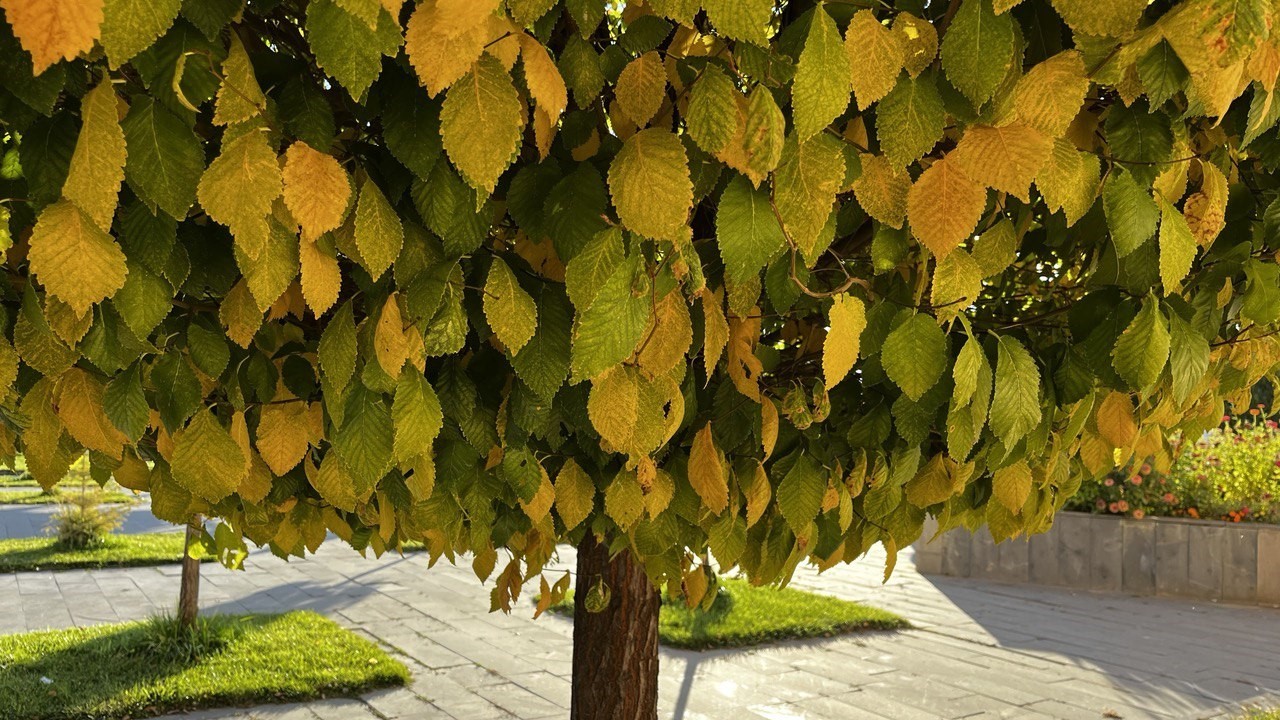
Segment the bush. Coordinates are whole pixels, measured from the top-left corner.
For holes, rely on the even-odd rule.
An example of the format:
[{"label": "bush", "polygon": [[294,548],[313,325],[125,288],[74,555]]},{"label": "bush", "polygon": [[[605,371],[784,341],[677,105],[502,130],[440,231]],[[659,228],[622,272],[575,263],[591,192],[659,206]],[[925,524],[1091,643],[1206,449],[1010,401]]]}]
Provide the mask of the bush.
[{"label": "bush", "polygon": [[54,514],[49,523],[48,528],[57,539],[57,543],[62,549],[81,550],[100,546],[108,535],[122,524],[123,510],[119,508],[104,507],[98,492],[83,491],[67,498]]},{"label": "bush", "polygon": [[1147,515],[1201,518],[1238,522],[1245,521],[1280,523],[1280,432],[1276,422],[1256,415],[1237,418],[1225,417],[1221,427],[1206,433],[1190,445],[1181,448],[1181,455],[1167,475],[1153,471],[1149,462],[1118,468],[1100,481],[1085,483],[1070,505],[1072,509],[1140,518]]}]

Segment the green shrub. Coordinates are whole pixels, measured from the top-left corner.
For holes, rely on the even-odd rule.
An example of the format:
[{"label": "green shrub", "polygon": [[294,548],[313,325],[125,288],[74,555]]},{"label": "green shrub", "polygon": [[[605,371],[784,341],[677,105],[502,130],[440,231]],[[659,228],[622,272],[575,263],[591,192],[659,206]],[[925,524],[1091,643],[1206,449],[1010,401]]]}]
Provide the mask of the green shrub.
[{"label": "green shrub", "polygon": [[100,546],[110,533],[121,526],[123,515],[123,509],[102,506],[99,492],[83,491],[75,495],[68,496],[51,518],[48,528],[56,538],[60,548],[74,550],[81,550]]},{"label": "green shrub", "polygon": [[1119,468],[1100,481],[1086,483],[1069,506],[1074,509],[1140,518],[1149,515],[1280,523],[1280,430],[1275,423],[1256,414],[1236,418],[1224,417],[1223,425],[1181,448],[1181,455],[1167,474],[1154,472],[1148,462]]}]

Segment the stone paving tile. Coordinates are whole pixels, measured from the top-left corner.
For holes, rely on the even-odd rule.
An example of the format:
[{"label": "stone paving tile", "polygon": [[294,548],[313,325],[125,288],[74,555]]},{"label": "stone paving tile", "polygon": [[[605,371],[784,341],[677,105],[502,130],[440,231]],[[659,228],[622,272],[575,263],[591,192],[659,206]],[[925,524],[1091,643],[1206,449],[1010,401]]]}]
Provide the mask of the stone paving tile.
[{"label": "stone paving tile", "polygon": [[[1088,593],[919,575],[913,571],[907,555],[888,584],[879,583],[881,556],[824,573],[801,570],[793,585],[897,611],[914,625],[910,630],[787,643],[745,651],[698,653],[663,649],[660,702],[661,718],[756,720],[1003,718],[1099,720],[1109,710],[1126,718],[1224,718],[1241,704],[1280,700],[1280,611]],[[488,614],[487,589],[474,579],[466,562],[427,569],[425,555],[365,559],[334,542],[315,558],[285,562],[261,551],[252,554],[243,573],[206,565],[200,598],[205,612],[280,611],[293,608],[314,609],[387,646],[410,667],[414,678],[408,687],[370,693],[361,698],[245,709],[214,710],[178,717],[217,720],[348,720],[431,718],[463,720],[564,718],[570,700],[571,622],[555,615],[532,621],[532,600],[526,596],[511,616]],[[173,607],[178,589],[177,566],[0,576],[0,633],[138,618]],[[0,507],[0,537],[41,525],[30,512],[15,515]],[[573,568],[573,550],[564,548],[555,570]]]}]

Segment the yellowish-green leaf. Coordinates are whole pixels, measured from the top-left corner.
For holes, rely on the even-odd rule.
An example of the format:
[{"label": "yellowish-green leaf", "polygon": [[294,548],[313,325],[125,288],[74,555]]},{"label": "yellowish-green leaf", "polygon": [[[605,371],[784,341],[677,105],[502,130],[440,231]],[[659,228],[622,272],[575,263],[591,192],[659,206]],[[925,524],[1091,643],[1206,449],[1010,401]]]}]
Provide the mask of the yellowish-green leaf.
[{"label": "yellowish-green leaf", "polygon": [[521,287],[512,271],[502,259],[493,257],[484,288],[483,308],[486,320],[490,327],[512,355],[518,352],[533,336],[537,328],[537,308],[532,297]]},{"label": "yellowish-green leaf", "polygon": [[289,402],[276,402],[263,405],[257,430],[256,448],[262,459],[276,476],[283,476],[301,462],[309,446],[306,420],[307,404],[300,400]]},{"label": "yellowish-green leaf", "polygon": [[118,68],[146,49],[171,27],[181,8],[181,0],[106,0],[101,31],[101,42],[112,68]]},{"label": "yellowish-green leaf", "polygon": [[373,179],[366,179],[360,190],[355,215],[355,241],[363,265],[373,279],[379,279],[398,257],[404,241],[404,229],[399,217]]},{"label": "yellowish-green leaf", "polygon": [[845,34],[845,46],[851,66],[858,69],[852,73],[852,89],[859,110],[865,110],[873,103],[884,97],[894,86],[903,69],[907,51],[905,36],[884,26],[871,10],[864,9],[857,12],[850,21]]},{"label": "yellowish-green leaf", "polygon": [[1032,489],[1032,473],[1025,460],[1021,460],[993,472],[992,491],[993,497],[1014,515],[1019,514],[1030,496]]},{"label": "yellowish-green leaf", "polygon": [[932,23],[908,12],[898,12],[894,18],[891,28],[893,32],[903,38],[904,58],[903,65],[909,76],[915,77],[932,64],[937,57],[939,46],[937,30]]},{"label": "yellowish-green leaf", "polygon": [[907,212],[907,200],[911,184],[911,178],[903,169],[894,167],[883,155],[860,154],[862,173],[853,183],[853,188],[856,199],[868,215],[884,224],[894,228],[901,228]]},{"label": "yellowish-green leaf", "polygon": [[1068,226],[1074,225],[1092,206],[1097,199],[1100,171],[1100,159],[1095,155],[1077,150],[1070,142],[1060,139],[1055,142],[1048,159],[1036,175],[1035,182],[1050,211],[1063,211]]},{"label": "yellowish-green leaf", "polygon": [[526,109],[507,71],[496,58],[485,54],[475,65],[472,70],[449,89],[440,114],[443,146],[450,160],[472,187],[487,193],[492,192],[499,178],[515,158],[525,121]]},{"label": "yellowish-green leaf", "polygon": [[489,39],[488,22],[478,22],[463,30],[455,21],[451,26],[454,32],[450,33],[446,24],[449,20],[447,13],[436,0],[425,0],[418,3],[406,26],[405,39],[405,50],[419,79],[432,98],[464,76],[481,56]]},{"label": "yellowish-green leaf", "polygon": [[1158,239],[1160,274],[1165,293],[1170,294],[1178,292],[1191,267],[1198,249],[1198,245],[1184,216],[1169,202],[1161,196],[1157,196],[1161,215]]},{"label": "yellowish-green leaf", "polygon": [[124,134],[119,123],[119,104],[110,79],[105,79],[86,95],[80,108],[83,122],[63,188],[63,195],[77,205],[104,231],[109,231],[117,205],[120,186],[123,181],[126,150]]},{"label": "yellowish-green leaf", "polygon": [[633,60],[624,67],[615,85],[615,96],[622,111],[629,119],[639,127],[644,127],[658,111],[665,97],[666,84],[666,71],[661,58],[656,51],[650,51]]},{"label": "yellowish-green leaf", "polygon": [[67,304],[80,316],[85,314],[93,304],[111,297],[123,286],[128,272],[125,256],[114,239],[100,228],[83,212],[69,201],[63,200],[47,207],[41,212],[31,233],[28,257],[31,272],[47,291]]},{"label": "yellowish-green leaf", "polygon": [[250,119],[260,114],[266,106],[266,101],[245,48],[236,33],[231,33],[228,54],[221,67],[222,81],[217,93],[213,123],[220,125],[233,125]]},{"label": "yellowish-green leaf", "polygon": [[556,477],[554,487],[556,511],[564,524],[567,531],[575,528],[587,518],[594,508],[595,486],[593,481],[571,457],[565,463]]},{"label": "yellowish-green leaf", "polygon": [[1065,134],[1068,127],[1079,111],[1090,85],[1082,54],[1075,49],[1064,51],[1034,66],[1018,82],[1014,90],[1016,110],[1022,121],[1052,138],[1058,138]]},{"label": "yellowish-green leaf", "polygon": [[820,3],[813,11],[805,44],[799,58],[792,86],[792,105],[795,131],[802,142],[821,131],[845,111],[848,105],[852,87],[850,59],[834,22]]},{"label": "yellowish-green leaf", "polygon": [[245,456],[239,446],[210,410],[206,408],[197,412],[185,429],[175,434],[171,466],[174,479],[194,495],[210,502],[217,502],[235,492],[247,471]]},{"label": "yellowish-green leaf", "polygon": [[197,198],[207,214],[216,221],[228,227],[241,247],[249,254],[256,257],[257,253],[249,250],[256,247],[259,253],[267,241],[269,230],[267,218],[276,199],[282,193],[283,181],[279,163],[263,132],[250,131],[237,136],[223,147],[221,153],[204,172],[197,190]]},{"label": "yellowish-green leaf", "polygon": [[611,164],[608,178],[610,194],[622,223],[632,231],[651,238],[678,241],[693,204],[693,190],[685,151],[678,138],[670,132],[659,128],[650,128],[639,132],[627,139]]},{"label": "yellowish-green leaf", "polygon": [[304,239],[313,239],[325,232],[335,229],[342,223],[349,205],[352,191],[349,178],[335,157],[318,151],[301,141],[295,141],[286,153],[282,174],[284,201],[290,213],[300,226]]}]

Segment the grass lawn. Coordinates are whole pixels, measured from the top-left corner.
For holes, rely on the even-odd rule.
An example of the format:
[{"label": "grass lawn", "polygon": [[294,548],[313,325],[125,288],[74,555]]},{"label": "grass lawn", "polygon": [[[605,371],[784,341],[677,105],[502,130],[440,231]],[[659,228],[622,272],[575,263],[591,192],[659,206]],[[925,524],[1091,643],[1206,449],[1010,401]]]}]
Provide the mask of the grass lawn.
[{"label": "grass lawn", "polygon": [[31,476],[24,474],[0,474],[0,487],[39,487],[38,483]]},{"label": "grass lawn", "polygon": [[[312,612],[296,611],[278,615],[215,615],[202,618],[197,644],[175,639],[172,620],[159,620],[0,636],[0,705],[7,720],[38,720],[137,718],[207,707],[269,703],[354,694],[371,688],[403,684],[409,676],[406,668],[369,641]],[[187,654],[195,647],[197,657]]]},{"label": "grass lawn", "polygon": [[1258,709],[1248,711],[1240,720],[1280,720],[1280,709],[1265,710]]},{"label": "grass lawn", "polygon": [[[744,580],[722,579],[721,590],[710,610],[689,609],[682,600],[669,600],[664,596],[659,618],[659,637],[663,645],[679,648],[697,650],[751,646],[781,640],[826,637],[866,630],[888,630],[909,627],[905,620],[889,612],[840,599],[790,588],[754,587]],[[555,612],[572,616],[573,600],[571,591],[564,601],[552,608]]]},{"label": "grass lawn", "polygon": [[25,538],[0,540],[0,573],[39,570],[140,566],[173,563],[181,560],[185,535],[179,531],[170,533],[112,534],[107,536],[102,547],[82,550],[64,550],[57,547],[53,538]]},{"label": "grass lawn", "polygon": [[[51,493],[45,493],[37,487],[28,492],[18,491],[0,491],[0,504],[34,505],[41,504],[51,504],[60,502],[79,491],[78,489],[65,489],[57,486]],[[110,491],[100,491],[98,498],[100,503],[115,504],[129,504],[137,502],[138,498],[130,492]],[[95,485],[90,492],[98,492]]]}]

